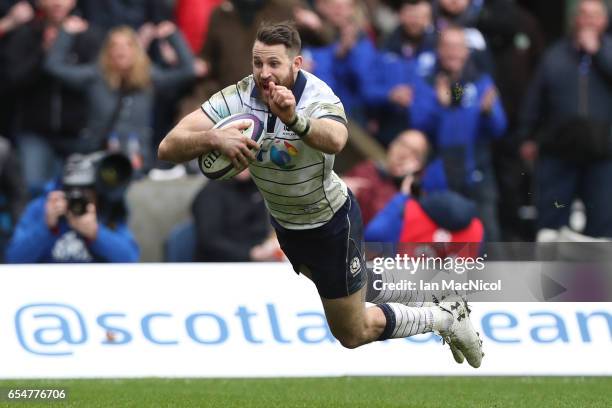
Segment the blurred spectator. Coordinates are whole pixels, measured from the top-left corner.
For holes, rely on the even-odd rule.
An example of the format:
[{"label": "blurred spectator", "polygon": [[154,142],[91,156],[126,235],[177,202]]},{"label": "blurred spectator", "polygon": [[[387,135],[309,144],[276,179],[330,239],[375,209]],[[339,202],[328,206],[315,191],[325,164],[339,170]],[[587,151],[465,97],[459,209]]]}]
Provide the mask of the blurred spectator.
[{"label": "blurred spectator", "polygon": [[[433,3],[435,18],[435,24],[437,29],[441,30],[450,26],[473,27],[475,26],[484,1],[482,0],[435,0]],[[473,34],[466,33],[466,37],[468,41],[468,46],[473,45],[472,40],[479,36],[474,32]],[[473,38],[470,38],[471,35],[477,35]]]},{"label": "blurred spectator", "polygon": [[483,225],[477,217],[476,207],[473,202],[452,191],[439,191],[422,195],[414,191],[412,185],[415,179],[414,174],[410,173],[403,179],[400,190],[365,228],[364,235],[365,242],[402,242],[407,243],[426,242],[458,242],[463,243],[470,242],[479,243],[483,241]]},{"label": "blurred spectator", "polygon": [[91,152],[106,147],[112,150],[121,150],[128,154],[136,170],[146,170],[152,165],[153,149],[151,138],[151,130],[155,93],[161,93],[180,85],[193,78],[193,61],[192,54],[173,23],[167,21],[159,24],[156,28],[156,38],[167,39],[171,43],[178,55],[178,65],[170,69],[164,69],[152,64],[138,40],[136,32],[127,26],[117,27],[109,32],[102,50],[97,64],[72,64],[66,62],[66,56],[75,39],[75,35],[85,30],[87,24],[77,17],[72,17],[65,22],[56,42],[51,50],[46,62],[46,69],[70,87],[84,91],[87,97],[89,112],[87,126],[79,140],[78,152]]},{"label": "blurred spectator", "polygon": [[[75,0],[40,0],[38,4],[40,8],[39,17],[22,26],[13,33],[8,40],[6,51],[7,69],[6,79],[16,94],[16,108],[13,124],[15,131],[15,138],[24,168],[24,174],[28,187],[34,195],[41,193],[45,182],[60,173],[63,158],[73,152],[72,146],[80,130],[84,126],[87,113],[83,95],[79,92],[64,86],[44,71],[44,61],[50,49],[56,41],[61,24],[67,19],[75,5]],[[68,47],[62,58],[78,63],[88,63],[95,58],[101,39],[100,33],[93,30],[83,30]]]},{"label": "blurred spectator", "polygon": [[438,0],[434,2],[434,23],[436,29],[439,33],[446,28],[452,26],[457,26],[464,27],[466,42],[471,54],[471,56],[479,69],[488,72],[493,72],[493,62],[484,37],[480,31],[476,28],[477,20],[483,4],[483,0]]},{"label": "blurred spectator", "polygon": [[406,130],[398,135],[390,145],[387,151],[386,162],[382,163],[377,163],[371,160],[364,161],[343,175],[343,179],[354,194],[360,206],[364,225],[368,224],[371,219],[378,213],[399,190],[402,181],[407,174],[416,171],[425,167],[427,160],[429,149],[427,138],[422,132],[415,130]]},{"label": "blurred spectator", "polygon": [[431,9],[429,2],[424,0],[406,0],[400,2],[399,7],[400,24],[386,41],[383,47],[385,52],[381,53],[373,70],[374,80],[367,81],[364,87],[365,98],[369,109],[371,121],[375,126],[370,129],[378,141],[387,146],[397,133],[404,129],[412,127],[410,116],[405,113],[414,102],[416,89],[419,84],[416,80],[430,75],[435,66],[435,48],[438,34],[433,31]]},{"label": "blurred spectator", "polygon": [[14,116],[15,100],[14,91],[11,87],[10,81],[6,81],[8,62],[5,55],[9,34],[20,26],[30,21],[34,16],[33,8],[28,1],[4,0],[0,0],[0,95],[4,96],[0,100],[0,134],[12,139],[12,119]]},{"label": "blurred spectator", "polygon": [[427,0],[404,0],[400,6],[398,13],[399,15],[400,24],[385,41],[382,47],[384,51],[388,51],[398,55],[410,61],[415,61],[416,65],[416,72],[419,76],[423,77],[429,74],[435,65],[435,51],[437,36],[432,23],[432,11],[430,2]]},{"label": "blurred spectator", "polygon": [[328,0],[317,0],[309,3],[314,3],[314,9],[309,8],[307,4],[303,1],[294,6],[294,14],[293,18],[300,34],[303,47],[316,47],[328,45],[334,41],[337,37],[336,29],[326,18],[323,12],[327,6]]},{"label": "blurred spectator", "polygon": [[520,150],[525,159],[533,160],[539,151],[536,169],[536,202],[538,213],[537,229],[550,229],[557,230],[567,225],[573,200],[577,197],[581,198],[586,209],[587,221],[584,233],[594,237],[612,237],[612,212],[609,205],[612,200],[612,189],[607,188],[612,177],[612,142],[610,114],[612,110],[612,37],[604,33],[608,24],[607,10],[602,0],[581,0],[578,5],[570,38],[560,40],[546,52],[529,89],[522,112],[522,126],[519,134],[524,138],[535,137],[537,145],[532,141],[525,142]]},{"label": "blurred spectator", "polygon": [[443,161],[449,188],[474,200],[478,204],[479,215],[485,226],[487,241],[498,241],[500,237],[497,216],[497,192],[494,173],[491,161],[490,140],[504,136],[507,124],[506,117],[493,81],[489,75],[481,73],[469,58],[469,51],[466,44],[464,29],[456,27],[450,27],[441,31],[438,48],[438,64],[435,74],[428,78],[428,96],[424,91],[421,99],[411,107],[412,120],[415,127],[426,131],[432,138],[435,151]]},{"label": "blurred spectator", "polygon": [[102,28],[107,31],[114,27],[122,25],[127,25],[137,30],[144,24],[148,22],[157,24],[169,18],[170,13],[165,4],[165,0],[78,0],[78,6],[83,18],[93,24]]},{"label": "blurred spectator", "polygon": [[27,192],[25,188],[25,184],[22,178],[20,166],[15,154],[11,150],[10,142],[4,138],[0,136],[0,253],[0,262],[4,262],[4,251],[7,243],[12,235],[14,227],[21,214],[21,213],[27,202]]},{"label": "blurred spectator", "polygon": [[210,19],[208,35],[202,55],[209,67],[209,76],[207,80],[213,82],[210,87],[216,89],[220,89],[235,83],[252,72],[251,50],[257,27],[264,21],[270,22],[288,20],[293,16],[293,2],[282,2],[278,0],[232,0],[223,2],[219,7],[214,10]]},{"label": "blurred spectator", "polygon": [[[521,104],[544,47],[544,36],[535,18],[521,6],[512,0],[487,0],[484,4],[477,25],[485,37],[493,58],[495,67],[493,74],[508,120],[508,135],[514,136],[518,127],[518,115]],[[518,153],[518,141],[516,137],[507,137],[494,142],[493,154],[495,169],[499,185],[500,199],[500,223],[504,242],[520,239],[531,239],[532,225],[519,217],[519,210],[522,205],[531,204],[531,197],[525,193],[531,188],[530,170],[522,161]]]},{"label": "blurred spectator", "polygon": [[131,167],[126,157],[114,155],[102,159],[102,155],[93,155],[87,156],[73,155],[67,161],[61,183],[53,183],[47,195],[35,199],[29,203],[20,220],[6,252],[6,261],[12,263],[90,262],[137,262],[139,255],[139,249],[126,223],[127,212],[125,207],[123,195],[131,174]]},{"label": "blurred spectator", "polygon": [[356,0],[321,0],[319,8],[325,18],[338,31],[338,39],[331,45],[324,47],[311,49],[305,53],[306,57],[311,59],[313,73],[327,83],[341,100],[345,110],[352,118],[363,125],[366,121],[366,108],[364,102],[365,88],[367,81],[372,79],[372,71],[376,62],[377,50],[365,30],[368,24],[364,12]]},{"label": "blurred spectator", "polygon": [[177,0],[175,3],[175,13],[177,25],[185,37],[193,53],[197,55],[202,51],[203,46],[206,42],[209,28],[209,23],[210,17],[214,9],[225,0]]},{"label": "blurred spectator", "polygon": [[34,16],[34,11],[30,3],[30,2],[24,0],[20,1],[4,0],[0,2],[0,38],[22,25],[30,21]]},{"label": "blurred spectator", "polygon": [[197,244],[196,261],[224,262],[273,261],[282,259],[282,252],[275,238],[269,238],[272,231],[268,212],[261,196],[247,169],[229,181],[222,182],[210,180],[197,195],[192,205],[192,210],[196,226]]},{"label": "blurred spectator", "polygon": [[377,39],[385,38],[389,36],[393,30],[397,27],[399,19],[397,11],[405,0],[363,0],[368,14],[368,18],[371,23]]}]

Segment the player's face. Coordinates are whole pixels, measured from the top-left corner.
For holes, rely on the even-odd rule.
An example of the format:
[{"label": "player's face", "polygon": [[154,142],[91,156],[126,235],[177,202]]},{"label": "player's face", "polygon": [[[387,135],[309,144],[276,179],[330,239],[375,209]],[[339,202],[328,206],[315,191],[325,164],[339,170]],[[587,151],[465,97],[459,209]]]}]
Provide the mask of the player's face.
[{"label": "player's face", "polygon": [[302,57],[289,55],[285,46],[281,44],[269,45],[256,41],[253,48],[253,75],[257,86],[264,101],[267,102],[268,98],[268,86],[271,81],[276,85],[280,85],[291,89],[293,86],[302,62]]}]

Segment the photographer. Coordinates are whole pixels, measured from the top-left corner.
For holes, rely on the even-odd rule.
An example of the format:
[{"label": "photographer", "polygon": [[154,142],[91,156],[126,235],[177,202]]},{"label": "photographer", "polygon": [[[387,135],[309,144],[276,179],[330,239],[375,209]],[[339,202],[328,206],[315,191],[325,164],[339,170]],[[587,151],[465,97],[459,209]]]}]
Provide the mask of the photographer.
[{"label": "photographer", "polygon": [[126,157],[117,154],[105,156],[102,152],[86,156],[73,155],[67,161],[61,183],[54,183],[46,196],[38,198],[29,203],[15,230],[14,234],[6,252],[6,261],[13,263],[88,262],[137,262],[139,257],[139,249],[126,223],[126,210],[123,197],[132,172],[129,161]]}]

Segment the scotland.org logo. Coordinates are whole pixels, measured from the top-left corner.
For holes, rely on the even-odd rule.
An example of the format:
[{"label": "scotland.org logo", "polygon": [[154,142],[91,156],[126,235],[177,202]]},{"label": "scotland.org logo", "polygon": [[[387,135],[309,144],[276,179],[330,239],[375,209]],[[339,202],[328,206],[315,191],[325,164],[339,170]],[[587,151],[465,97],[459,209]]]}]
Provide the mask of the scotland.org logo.
[{"label": "scotland.org logo", "polygon": [[15,319],[16,332],[20,345],[27,351],[34,354],[53,356],[64,356],[73,354],[73,346],[85,343],[88,337],[85,322],[80,312],[72,306],[55,303],[38,303],[23,306],[16,312]]},{"label": "scotland.org logo", "polygon": [[81,345],[110,347],[142,344],[142,341],[150,345],[169,347],[187,343],[208,346],[221,345],[238,336],[247,344],[275,343],[280,344],[301,343],[305,344],[334,343],[334,339],[322,313],[318,311],[301,311],[292,316],[292,324],[281,320],[274,304],[266,303],[258,314],[255,308],[239,305],[227,315],[211,311],[195,311],[186,315],[180,315],[165,311],[156,311],[143,314],[116,311],[86,315],[71,304],[50,303],[30,303],[19,308],[15,314],[15,331],[18,342],[25,351],[36,355],[56,357],[73,355]]},{"label": "scotland.org logo", "polygon": [[[173,347],[188,344],[210,347],[224,346],[229,340],[233,343],[240,342],[245,346],[266,344],[273,345],[305,344],[315,346],[336,343],[328,327],[323,312],[310,310],[300,311],[290,315],[279,315],[277,305],[270,303],[264,304],[236,305],[236,309],[219,311],[195,311],[185,314],[166,311],[134,312],[118,311],[86,314],[72,305],[48,302],[25,304],[16,311],[14,320],[17,339],[23,350],[36,355],[54,357],[74,355],[79,347],[103,347],[109,352],[115,347],[124,346],[141,347],[145,344],[160,347]],[[560,313],[550,310],[535,309],[530,311],[514,312],[507,310],[495,310],[484,313],[476,323],[487,342],[512,345],[519,344],[532,344],[536,345],[589,343],[608,344],[612,338],[612,315],[605,305],[600,309]],[[409,344],[439,343],[440,338],[431,333],[403,340]]]}]

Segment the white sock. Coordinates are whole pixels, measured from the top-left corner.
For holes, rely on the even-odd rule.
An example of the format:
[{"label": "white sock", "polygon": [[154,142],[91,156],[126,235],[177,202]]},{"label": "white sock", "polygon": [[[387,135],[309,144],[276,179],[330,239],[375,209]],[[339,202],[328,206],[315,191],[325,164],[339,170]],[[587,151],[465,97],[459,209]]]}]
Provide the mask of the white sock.
[{"label": "white sock", "polygon": [[402,303],[405,305],[413,307],[423,307],[425,295],[417,290],[412,291],[405,289],[390,289],[386,286],[379,290],[374,289],[374,281],[380,281],[383,283],[392,283],[396,284],[402,281],[400,271],[386,270],[380,274],[376,274],[369,270],[368,271],[368,286],[366,296],[366,301],[377,305],[385,303]]},{"label": "white sock", "polygon": [[401,338],[408,337],[423,333],[431,332],[433,328],[433,315],[430,308],[422,308],[410,307],[400,303],[385,303],[378,306],[383,312],[386,318],[386,327],[378,340],[383,340],[391,338]]},{"label": "white sock", "polygon": [[433,317],[433,331],[438,333],[442,333],[447,332],[450,328],[453,322],[453,317],[451,314],[437,306],[427,307],[426,308],[431,310]]},{"label": "white sock", "polygon": [[403,338],[434,331],[439,332],[447,331],[450,327],[453,320],[451,314],[442,310],[438,307],[410,307],[400,303],[386,303],[377,306],[383,311],[386,318],[386,327],[378,340],[384,340],[392,338]]}]

